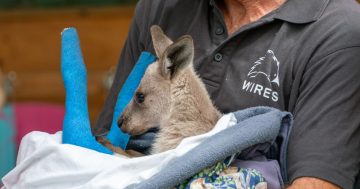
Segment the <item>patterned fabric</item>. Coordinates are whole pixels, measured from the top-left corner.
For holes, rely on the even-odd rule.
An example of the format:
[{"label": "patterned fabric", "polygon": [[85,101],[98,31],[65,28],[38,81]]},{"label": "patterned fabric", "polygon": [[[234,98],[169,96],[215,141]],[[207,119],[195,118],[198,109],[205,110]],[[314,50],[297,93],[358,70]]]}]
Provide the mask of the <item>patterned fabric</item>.
[{"label": "patterned fabric", "polygon": [[182,184],[176,187],[178,189],[239,189],[267,189],[267,184],[264,178],[261,173],[256,170],[252,169],[246,169],[234,167],[229,167],[224,162],[220,162],[215,165],[204,170],[195,175],[186,181]]}]

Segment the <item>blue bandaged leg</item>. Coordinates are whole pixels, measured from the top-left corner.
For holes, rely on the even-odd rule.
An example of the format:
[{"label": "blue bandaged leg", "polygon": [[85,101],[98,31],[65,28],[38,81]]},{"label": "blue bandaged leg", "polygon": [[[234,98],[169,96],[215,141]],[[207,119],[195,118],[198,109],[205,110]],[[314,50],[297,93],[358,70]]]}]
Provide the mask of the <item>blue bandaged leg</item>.
[{"label": "blue bandaged leg", "polygon": [[63,126],[63,135],[62,139],[64,144],[71,144],[83,147],[107,154],[113,154],[110,150],[98,143],[92,135],[88,113],[87,98],[87,82],[86,67],[85,67],[76,30],[73,28],[67,28],[62,33],[61,68],[62,75],[64,82],[66,93],[66,100],[65,105],[66,111]]},{"label": "blue bandaged leg", "polygon": [[113,117],[112,123],[110,131],[106,137],[111,141],[113,145],[120,147],[123,149],[125,149],[127,142],[128,144],[129,136],[126,134],[122,133],[117,124],[117,120],[128,103],[132,98],[148,66],[149,65],[156,60],[155,56],[148,52],[143,52],[140,56],[132,71],[129,75],[122,88],[118,95],[118,97],[114,112]]},{"label": "blue bandaged leg", "polygon": [[[66,91],[66,112],[63,127],[63,144],[71,144],[91,149],[108,154],[112,154],[112,152],[98,143],[97,142],[91,132],[87,103],[87,83],[86,68],[82,57],[79,40],[77,34],[76,29],[72,28],[67,28],[62,33],[62,40],[61,69]],[[143,52],[140,56],[138,61],[131,72],[118,95],[118,99],[115,107],[114,114],[110,131],[107,136],[108,140],[114,145],[125,149],[129,139],[129,136],[121,132],[117,125],[117,120],[120,115],[128,103],[130,101],[142,78],[148,65],[155,61],[156,57],[147,52]]]}]

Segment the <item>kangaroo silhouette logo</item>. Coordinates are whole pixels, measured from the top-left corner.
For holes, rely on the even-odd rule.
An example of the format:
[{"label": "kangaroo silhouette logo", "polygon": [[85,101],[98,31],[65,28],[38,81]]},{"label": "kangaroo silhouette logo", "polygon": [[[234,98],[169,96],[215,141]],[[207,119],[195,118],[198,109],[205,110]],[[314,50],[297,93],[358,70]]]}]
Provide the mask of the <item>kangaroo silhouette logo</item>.
[{"label": "kangaroo silhouette logo", "polygon": [[279,67],[280,63],[277,59],[273,51],[271,50],[267,50],[267,52],[265,56],[258,59],[250,69],[248,75],[250,78],[254,78],[258,76],[259,75],[263,75],[267,78],[270,83],[275,83],[279,88]]}]

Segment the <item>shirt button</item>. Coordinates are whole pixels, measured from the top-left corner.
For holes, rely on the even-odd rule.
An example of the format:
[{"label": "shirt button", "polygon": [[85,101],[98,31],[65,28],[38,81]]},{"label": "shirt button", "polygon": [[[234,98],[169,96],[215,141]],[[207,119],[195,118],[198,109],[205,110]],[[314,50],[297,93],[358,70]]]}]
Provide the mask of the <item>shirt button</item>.
[{"label": "shirt button", "polygon": [[220,62],[222,60],[223,56],[221,53],[216,53],[214,57],[214,59],[216,62]]},{"label": "shirt button", "polygon": [[218,27],[215,31],[215,34],[218,35],[222,35],[224,33],[224,29],[222,27]]}]

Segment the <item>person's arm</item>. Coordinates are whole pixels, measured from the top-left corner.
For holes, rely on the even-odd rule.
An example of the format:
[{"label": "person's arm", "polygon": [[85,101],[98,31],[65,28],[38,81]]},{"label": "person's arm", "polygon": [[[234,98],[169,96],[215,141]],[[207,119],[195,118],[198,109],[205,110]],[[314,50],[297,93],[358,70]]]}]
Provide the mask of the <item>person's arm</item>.
[{"label": "person's arm", "polygon": [[341,188],[327,181],[316,178],[310,177],[303,177],[301,178],[295,179],[293,182],[287,189],[339,189]]},{"label": "person's arm", "polygon": [[323,188],[339,186],[342,188],[353,188],[356,175],[359,171],[360,159],[360,81],[360,66],[359,62],[360,46],[344,47],[313,58],[305,68],[298,93],[298,97],[294,111],[294,126],[290,138],[288,150],[288,173],[292,184],[290,188],[294,189],[299,188]]}]

